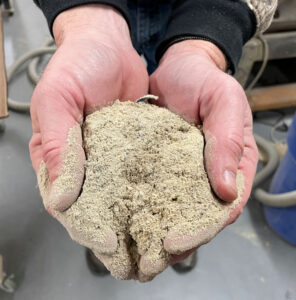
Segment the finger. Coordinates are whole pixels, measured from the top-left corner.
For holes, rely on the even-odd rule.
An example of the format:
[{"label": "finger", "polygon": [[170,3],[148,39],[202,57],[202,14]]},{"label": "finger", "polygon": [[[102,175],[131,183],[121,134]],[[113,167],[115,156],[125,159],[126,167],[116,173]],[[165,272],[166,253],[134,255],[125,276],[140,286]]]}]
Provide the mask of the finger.
[{"label": "finger", "polygon": [[205,163],[211,184],[216,194],[222,199],[226,201],[232,201],[237,198],[236,176],[237,170],[243,153],[244,143],[245,109],[248,109],[246,97],[243,91],[234,80],[230,80],[227,84],[225,83],[208,99],[201,101],[201,105],[200,112],[203,123],[206,143],[205,148]]},{"label": "finger", "polygon": [[57,89],[44,88],[44,83],[40,83],[40,87],[36,89],[32,98],[32,111],[31,109],[32,121],[37,119],[38,126],[34,125],[37,121],[33,121],[33,136],[30,145],[30,152],[34,168],[38,173],[41,160],[44,161],[48,170],[51,187],[50,193],[45,204],[48,210],[55,210],[62,211],[68,208],[77,198],[80,192],[84,176],[84,167],[85,155],[82,146],[82,142],[81,129],[79,123],[81,120],[81,109],[75,103],[73,98],[66,99],[62,97],[62,93]]},{"label": "finger", "polygon": [[[64,211],[70,207],[77,199],[81,190],[84,178],[84,167],[85,155],[82,146],[81,129],[79,125],[77,125],[69,130],[68,139],[65,145],[55,150],[60,151],[60,154],[56,152],[49,154],[48,158],[52,162],[45,165],[53,166],[51,170],[48,166],[49,178],[51,173],[53,178],[55,178],[54,172],[58,172],[59,176],[55,179],[52,179],[50,194],[45,203],[45,207],[50,210]],[[43,158],[44,156],[44,144],[42,144],[43,148]],[[55,157],[50,157],[51,155],[55,155]]]},{"label": "finger", "polygon": [[[164,248],[168,253],[178,255],[182,259],[184,253],[192,251],[196,248],[202,245],[207,243],[216,236],[221,229],[222,225],[221,223],[219,226],[213,224],[206,227],[196,231],[195,233],[190,235],[184,234],[180,235],[177,231],[171,230],[166,237],[164,241]],[[186,253],[185,256],[186,258]]]},{"label": "finger", "polygon": [[152,277],[152,278],[166,269],[169,265],[170,258],[169,255],[165,254],[161,247],[158,251],[148,252],[140,258],[139,265],[139,271],[148,278]]},{"label": "finger", "polygon": [[122,233],[118,233],[118,247],[116,252],[111,255],[101,254],[96,248],[91,248],[94,253],[103,263],[115,278],[120,280],[135,279],[136,271],[135,267],[135,263],[132,258],[129,251],[129,246],[127,240],[122,238]]},{"label": "finger", "polygon": [[[80,193],[84,178],[84,171],[85,155],[82,146],[81,127],[77,125],[69,130],[68,138],[66,146],[61,149],[60,148],[61,154],[55,158],[58,164],[58,160],[62,160],[61,166],[59,170],[59,176],[52,182],[50,195],[48,200],[48,204],[47,206],[59,211],[63,211],[69,208],[77,199]],[[53,169],[52,172],[56,172]],[[50,175],[50,168],[49,173]]]},{"label": "finger", "polygon": [[131,275],[130,265],[125,265],[126,261],[124,259],[120,265],[118,258],[113,255],[106,255],[99,252],[96,252],[93,248],[92,250],[95,255],[104,265],[110,272],[112,276],[118,280],[126,280],[131,279]]},{"label": "finger", "polygon": [[185,259],[190,256],[193,252],[197,250],[197,247],[194,248],[189,250],[181,254],[177,255],[172,254],[171,257],[170,264],[172,264],[172,265],[184,260]]},{"label": "finger", "polygon": [[249,198],[252,188],[252,186],[257,167],[258,157],[258,151],[252,132],[252,128],[249,127],[245,129],[245,144],[244,153],[239,165],[239,170],[243,173],[244,177],[244,190],[242,196],[242,200],[238,204],[231,212],[228,220],[226,226],[234,222],[242,212],[242,210]]},{"label": "finger", "polygon": [[33,167],[36,173],[37,174],[38,174],[39,168],[42,161],[43,161],[42,144],[41,134],[37,132],[35,133],[33,133],[33,135],[30,141],[29,145],[30,155]]},{"label": "finger", "polygon": [[82,230],[78,230],[74,227],[69,224],[65,224],[64,218],[60,215],[58,215],[57,218],[60,223],[62,223],[67,230],[71,238],[75,241],[84,246],[88,248],[95,249],[97,253],[103,254],[110,255],[116,252],[118,245],[117,237],[115,233],[111,229],[107,227],[101,227],[94,231],[93,231],[91,236],[86,232]]},{"label": "finger", "polygon": [[155,276],[148,276],[144,274],[139,270],[138,269],[138,273],[136,278],[135,279],[142,283],[145,283],[153,280]]},{"label": "finger", "polygon": [[[83,227],[79,226],[83,222],[83,218],[78,220],[78,218],[71,219],[66,213],[59,212],[59,211],[50,209],[49,211],[53,217],[55,217],[66,229],[73,240],[84,246],[88,248],[96,249],[97,252],[103,254],[112,254],[116,252],[118,245],[117,236],[107,225],[99,224],[95,225],[96,230],[92,230],[91,232]],[[38,183],[40,190],[45,206],[48,206],[48,199],[51,194],[50,187],[50,183],[48,171],[44,162],[42,161],[39,171],[38,176]]]},{"label": "finger", "polygon": [[39,167],[43,159],[42,148],[42,141],[40,132],[39,123],[35,107],[32,102],[30,107],[32,126],[32,128],[33,134],[29,144],[30,155],[33,167],[36,173],[37,175],[38,173]]}]

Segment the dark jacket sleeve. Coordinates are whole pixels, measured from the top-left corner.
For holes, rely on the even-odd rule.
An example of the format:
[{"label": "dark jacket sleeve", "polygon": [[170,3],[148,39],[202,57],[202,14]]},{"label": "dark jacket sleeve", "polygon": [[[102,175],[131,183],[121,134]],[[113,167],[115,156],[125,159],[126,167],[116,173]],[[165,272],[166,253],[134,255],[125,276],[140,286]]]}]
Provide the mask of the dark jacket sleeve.
[{"label": "dark jacket sleeve", "polygon": [[238,0],[176,0],[174,3],[173,12],[170,19],[165,37],[161,40],[156,53],[156,59],[159,61],[164,52],[173,44],[186,39],[203,39],[214,43],[223,51],[228,61],[228,66],[231,71],[234,72],[241,56],[243,46],[253,35],[256,31],[256,18],[254,13],[245,2]]},{"label": "dark jacket sleeve", "polygon": [[[238,0],[172,0],[173,9],[165,36],[160,42],[157,48],[156,57],[158,62],[166,50],[173,44],[186,39],[203,39],[214,43],[223,51],[228,61],[229,69],[233,72],[240,58],[243,46],[252,36],[256,30],[256,18],[254,13],[245,2]],[[51,31],[52,25],[55,18],[59,13],[67,9],[80,5],[94,3],[111,5],[120,11],[129,24],[129,16],[127,4],[127,0],[33,0],[42,10],[47,19]]]},{"label": "dark jacket sleeve", "polygon": [[129,17],[127,5],[127,0],[33,0],[42,10],[47,20],[49,27],[52,33],[52,26],[54,21],[58,14],[65,10],[78,6],[88,4],[101,4],[110,5],[120,11],[125,18],[129,25]]}]

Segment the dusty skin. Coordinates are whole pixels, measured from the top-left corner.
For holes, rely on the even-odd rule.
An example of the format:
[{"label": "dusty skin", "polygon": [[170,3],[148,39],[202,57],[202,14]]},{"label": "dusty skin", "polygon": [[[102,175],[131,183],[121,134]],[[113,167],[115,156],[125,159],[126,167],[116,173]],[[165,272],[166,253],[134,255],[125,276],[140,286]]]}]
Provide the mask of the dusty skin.
[{"label": "dusty skin", "polygon": [[[185,236],[196,236],[200,234],[205,242],[216,235],[223,224],[227,221],[230,211],[239,203],[243,188],[243,176],[239,172],[237,180],[239,196],[233,203],[227,204],[219,200],[212,192],[204,166],[203,156],[204,140],[201,128],[191,125],[167,109],[144,103],[121,102],[115,101],[112,105],[88,115],[82,128],[84,145],[86,155],[85,178],[81,194],[75,203],[64,212],[55,211],[55,216],[67,229],[72,238],[82,245],[90,247],[117,279],[138,279],[142,281],[149,281],[169,265],[170,255],[162,246],[166,235]],[[70,129],[67,152],[72,155],[66,155],[61,177],[70,175],[67,166],[72,166],[76,151],[71,151],[71,145],[75,145],[75,134]],[[49,184],[46,166],[41,163],[38,179],[41,194],[45,203],[49,190]],[[103,251],[104,247],[96,247],[95,245],[111,244],[115,243],[112,251]],[[65,189],[66,180],[60,180],[63,184],[60,188]]]}]

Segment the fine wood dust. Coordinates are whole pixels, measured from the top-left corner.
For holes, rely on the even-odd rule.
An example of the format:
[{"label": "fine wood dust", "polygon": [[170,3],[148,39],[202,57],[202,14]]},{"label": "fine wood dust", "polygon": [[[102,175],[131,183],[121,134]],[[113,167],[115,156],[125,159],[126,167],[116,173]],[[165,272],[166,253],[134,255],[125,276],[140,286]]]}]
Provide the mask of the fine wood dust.
[{"label": "fine wood dust", "polygon": [[[90,239],[100,238],[97,231],[101,228],[109,228],[117,234],[118,244],[116,252],[108,255],[100,253],[94,249],[95,254],[103,261],[116,279],[139,279],[143,281],[151,279],[169,265],[170,256],[163,247],[163,242],[168,233],[174,233],[179,236],[185,235],[194,237],[200,233],[206,235],[209,227],[208,238],[213,237],[226,222],[232,209],[239,203],[243,188],[243,177],[240,172],[237,180],[239,196],[231,205],[221,201],[212,192],[203,161],[204,139],[202,129],[188,123],[167,109],[144,103],[121,102],[115,101],[112,105],[95,112],[87,117],[83,126],[84,149],[86,154],[85,179],[80,196],[72,206],[62,214],[67,224]],[[140,257],[145,257],[148,263],[141,264]]]}]

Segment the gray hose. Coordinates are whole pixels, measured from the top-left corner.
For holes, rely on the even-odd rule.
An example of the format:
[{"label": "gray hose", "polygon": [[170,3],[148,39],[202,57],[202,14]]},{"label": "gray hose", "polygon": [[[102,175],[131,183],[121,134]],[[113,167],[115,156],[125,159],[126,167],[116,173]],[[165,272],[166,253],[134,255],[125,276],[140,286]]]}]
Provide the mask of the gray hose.
[{"label": "gray hose", "polygon": [[266,205],[273,207],[282,207],[282,208],[294,206],[296,205],[296,191],[289,192],[280,194],[272,194],[265,191],[261,189],[256,189],[254,193],[254,197],[263,204]]},{"label": "gray hose", "polygon": [[[45,54],[51,54],[55,52],[55,48],[51,47],[43,47],[32,51],[30,51],[22,56],[12,64],[12,66],[8,69],[7,74],[7,83],[9,84],[11,81],[13,77],[18,70],[24,63],[33,58],[37,57],[37,59],[34,63],[28,70],[28,74],[31,80],[35,83],[37,83],[39,79],[39,75],[37,73],[37,66],[39,62],[40,56],[44,55]],[[14,99],[9,98],[8,101],[8,108],[19,112],[29,112],[30,108],[30,103],[25,103],[13,100]]]},{"label": "gray hose", "polygon": [[[37,70],[42,56],[40,55],[31,60],[31,61],[28,66],[28,76],[31,81],[34,85],[36,85],[40,79],[40,75]],[[55,44],[53,39],[48,39],[48,40],[43,43],[45,44],[42,44],[41,48],[54,47],[54,46]],[[56,48],[52,48],[54,49]]]},{"label": "gray hose", "polygon": [[274,147],[272,143],[257,135],[254,135],[258,147],[262,149],[267,154],[268,158],[268,162],[264,168],[256,175],[253,185],[253,189],[256,188],[253,194],[256,199],[263,204],[273,207],[290,207],[296,205],[296,191],[286,193],[278,194],[272,194],[265,191],[256,187],[263,182],[274,172],[277,167],[279,163],[279,157],[278,153]]},{"label": "gray hose", "polygon": [[261,42],[263,46],[263,59],[262,64],[258,72],[255,77],[245,90],[248,92],[252,90],[259,80],[263,74],[266,68],[268,62],[269,56],[269,46],[266,40],[261,33],[260,35],[259,33],[258,38]]},{"label": "gray hose", "polygon": [[279,155],[277,151],[274,147],[272,143],[263,138],[258,135],[254,134],[255,139],[257,146],[263,150],[267,155],[268,157],[268,161],[266,165],[261,171],[256,174],[253,184],[253,189],[255,188],[263,182],[275,171],[278,166],[280,159],[279,160]]}]

